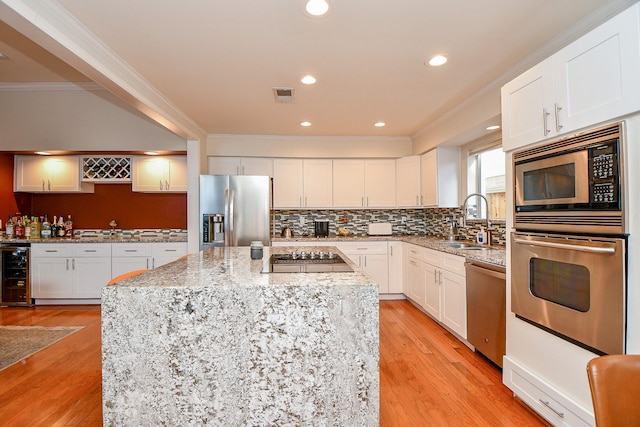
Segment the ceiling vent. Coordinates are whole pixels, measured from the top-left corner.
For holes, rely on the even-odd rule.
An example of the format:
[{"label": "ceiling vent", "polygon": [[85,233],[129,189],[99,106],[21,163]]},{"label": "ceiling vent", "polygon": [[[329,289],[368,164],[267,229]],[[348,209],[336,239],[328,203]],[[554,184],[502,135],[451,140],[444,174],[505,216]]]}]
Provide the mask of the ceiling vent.
[{"label": "ceiling vent", "polygon": [[278,88],[273,88],[274,95],[275,97],[275,101],[278,103],[292,103],[293,101],[293,92],[294,92],[293,88],[287,88],[282,87]]}]

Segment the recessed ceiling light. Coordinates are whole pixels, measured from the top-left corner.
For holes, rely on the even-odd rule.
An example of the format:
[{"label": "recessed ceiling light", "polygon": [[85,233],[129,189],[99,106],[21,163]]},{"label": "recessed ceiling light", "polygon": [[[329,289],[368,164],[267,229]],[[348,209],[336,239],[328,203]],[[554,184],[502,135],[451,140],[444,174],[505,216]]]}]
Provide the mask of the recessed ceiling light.
[{"label": "recessed ceiling light", "polygon": [[496,125],[492,125],[494,126],[490,126],[485,129],[489,131],[493,130],[496,130],[500,128],[500,126]]},{"label": "recessed ceiling light", "polygon": [[440,55],[437,55],[428,60],[428,64],[435,67],[440,66],[446,63],[448,59],[444,56]]},{"label": "recessed ceiling light", "polygon": [[328,12],[329,8],[329,4],[327,0],[308,0],[305,5],[305,9],[310,15],[318,17],[324,15]]},{"label": "recessed ceiling light", "polygon": [[43,156],[51,155],[51,153],[46,151],[36,151],[35,154],[40,155],[45,155]]},{"label": "recessed ceiling light", "polygon": [[383,127],[387,124],[384,122],[377,122],[373,124],[375,125],[373,126],[378,127]]},{"label": "recessed ceiling light", "polygon": [[314,76],[311,75],[307,75],[301,78],[301,82],[304,84],[309,85],[315,84],[317,80]]},{"label": "recessed ceiling light", "polygon": [[308,127],[312,125],[312,123],[308,121],[304,121],[299,124],[304,127]]},{"label": "recessed ceiling light", "polygon": [[8,59],[9,58],[4,52],[0,52],[0,60],[4,59]]},{"label": "recessed ceiling light", "polygon": [[155,156],[159,155],[159,153],[154,151],[145,151],[144,154],[146,155]]}]

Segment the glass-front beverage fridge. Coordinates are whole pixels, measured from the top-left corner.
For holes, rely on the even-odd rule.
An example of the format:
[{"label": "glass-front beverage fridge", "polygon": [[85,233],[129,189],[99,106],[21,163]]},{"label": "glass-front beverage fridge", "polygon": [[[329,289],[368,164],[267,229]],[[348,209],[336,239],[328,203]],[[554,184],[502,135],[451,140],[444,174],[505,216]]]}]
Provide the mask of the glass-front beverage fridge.
[{"label": "glass-front beverage fridge", "polygon": [[1,298],[0,305],[5,306],[31,306],[32,304],[29,274],[29,245],[4,245],[0,246],[1,256],[0,261],[1,282],[0,296]]}]

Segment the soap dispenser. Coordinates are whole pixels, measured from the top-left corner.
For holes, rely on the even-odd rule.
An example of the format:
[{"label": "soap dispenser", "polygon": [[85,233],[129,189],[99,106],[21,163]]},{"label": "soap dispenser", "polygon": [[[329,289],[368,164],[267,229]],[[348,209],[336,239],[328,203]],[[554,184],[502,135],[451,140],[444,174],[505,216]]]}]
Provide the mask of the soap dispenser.
[{"label": "soap dispenser", "polygon": [[487,234],[484,228],[485,227],[481,227],[479,232],[478,232],[476,237],[478,245],[479,244],[485,244],[487,240]]}]

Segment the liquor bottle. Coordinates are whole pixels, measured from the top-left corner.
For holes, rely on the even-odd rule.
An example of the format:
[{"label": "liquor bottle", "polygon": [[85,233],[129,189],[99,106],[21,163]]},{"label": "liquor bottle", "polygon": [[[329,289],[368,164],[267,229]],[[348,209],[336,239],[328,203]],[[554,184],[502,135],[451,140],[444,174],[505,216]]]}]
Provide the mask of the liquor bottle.
[{"label": "liquor bottle", "polygon": [[73,223],[71,219],[71,215],[68,215],[68,218],[64,225],[65,231],[65,236],[68,238],[73,238]]},{"label": "liquor bottle", "polygon": [[20,239],[24,238],[25,236],[25,229],[22,220],[23,219],[19,217],[14,225],[14,232],[15,238]]},{"label": "liquor bottle", "polygon": [[9,219],[6,224],[6,238],[9,239],[13,238],[14,236],[14,230],[13,219],[11,215],[10,214]]},{"label": "liquor bottle", "polygon": [[27,217],[29,216],[24,216],[22,221],[24,226],[24,238],[26,239],[30,239],[31,237],[31,220]]},{"label": "liquor bottle", "polygon": [[43,239],[47,239],[52,237],[52,232],[51,225],[48,219],[48,215],[46,214],[45,213],[44,219],[41,226],[41,236]]},{"label": "liquor bottle", "polygon": [[57,227],[57,237],[65,237],[66,232],[65,229],[65,224],[63,218],[63,216],[61,215],[58,220]]},{"label": "liquor bottle", "polygon": [[30,230],[30,238],[33,239],[40,239],[40,231],[41,231],[40,227],[40,223],[38,221],[38,217],[33,215],[30,225],[31,232]]},{"label": "liquor bottle", "polygon": [[51,237],[56,239],[58,231],[57,228],[58,228],[57,223],[57,217],[55,214],[53,220],[50,224],[51,230]]}]

